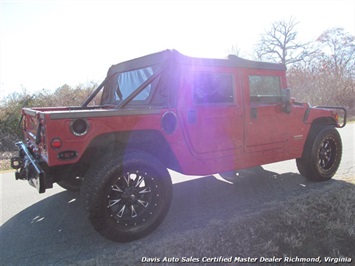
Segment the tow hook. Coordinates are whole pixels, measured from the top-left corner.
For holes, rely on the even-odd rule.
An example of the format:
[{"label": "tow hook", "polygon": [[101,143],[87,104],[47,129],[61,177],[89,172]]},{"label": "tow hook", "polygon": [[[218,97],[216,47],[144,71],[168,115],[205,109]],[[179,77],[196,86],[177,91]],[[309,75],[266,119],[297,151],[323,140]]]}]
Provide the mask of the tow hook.
[{"label": "tow hook", "polygon": [[22,141],[16,143],[19,149],[19,156],[11,158],[11,167],[17,170],[15,174],[16,180],[27,180],[31,186],[36,187],[39,193],[44,193],[47,188],[52,188],[52,183],[46,181],[45,177],[45,173],[41,167],[39,163],[39,159],[34,157],[31,152]]},{"label": "tow hook", "polygon": [[18,157],[14,157],[12,158],[11,159],[11,166],[12,168],[18,170],[16,169],[20,169],[23,165],[23,161],[22,158]]}]

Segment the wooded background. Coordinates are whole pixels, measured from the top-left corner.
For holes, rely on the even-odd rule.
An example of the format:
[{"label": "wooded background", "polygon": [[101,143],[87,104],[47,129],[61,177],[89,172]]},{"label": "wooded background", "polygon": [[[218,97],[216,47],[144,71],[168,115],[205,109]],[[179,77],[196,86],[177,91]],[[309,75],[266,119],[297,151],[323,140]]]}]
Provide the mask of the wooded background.
[{"label": "wooded background", "polygon": [[[259,41],[250,55],[243,55],[237,44],[232,46],[230,52],[236,55],[255,60],[271,62],[282,63],[287,66],[287,73],[288,85],[292,90],[292,96],[301,102],[308,102],[314,105],[322,105],[343,106],[348,109],[350,117],[355,117],[355,37],[348,33],[342,28],[334,28],[326,30],[314,41],[303,43],[298,41],[297,22],[294,18],[274,22],[269,29],[260,35]],[[44,90],[38,93],[29,93],[24,87],[18,92],[18,88],[14,88],[15,92],[10,95],[0,102],[0,152],[16,150],[14,142],[22,138],[21,128],[19,125],[21,108],[39,106],[80,106],[97,86],[95,82],[85,84],[80,84],[74,87],[65,84],[54,91]]]}]

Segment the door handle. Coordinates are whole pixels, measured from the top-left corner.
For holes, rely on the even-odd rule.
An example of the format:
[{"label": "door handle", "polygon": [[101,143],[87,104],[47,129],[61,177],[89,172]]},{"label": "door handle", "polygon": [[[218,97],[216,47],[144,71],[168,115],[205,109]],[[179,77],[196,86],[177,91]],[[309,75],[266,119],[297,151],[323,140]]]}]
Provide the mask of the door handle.
[{"label": "door handle", "polygon": [[197,114],[196,110],[190,110],[188,111],[188,115],[187,119],[189,124],[195,124],[197,120]]},{"label": "door handle", "polygon": [[253,109],[252,107],[250,112],[251,118],[256,119],[257,118],[257,114],[258,112],[257,108],[253,107]]}]

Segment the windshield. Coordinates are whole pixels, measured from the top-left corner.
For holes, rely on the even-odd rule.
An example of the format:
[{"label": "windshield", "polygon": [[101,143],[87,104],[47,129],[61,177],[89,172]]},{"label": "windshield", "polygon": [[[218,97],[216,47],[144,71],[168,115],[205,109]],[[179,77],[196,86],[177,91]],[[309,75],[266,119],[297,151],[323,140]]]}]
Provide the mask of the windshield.
[{"label": "windshield", "polygon": [[[152,66],[147,67],[128,71],[120,73],[116,73],[112,75],[105,85],[102,97],[101,104],[117,104],[124,100],[136,90],[140,86],[151,77],[153,76],[155,68]],[[152,82],[145,87],[133,100],[137,102],[143,102],[148,100],[153,92],[154,82]]]}]

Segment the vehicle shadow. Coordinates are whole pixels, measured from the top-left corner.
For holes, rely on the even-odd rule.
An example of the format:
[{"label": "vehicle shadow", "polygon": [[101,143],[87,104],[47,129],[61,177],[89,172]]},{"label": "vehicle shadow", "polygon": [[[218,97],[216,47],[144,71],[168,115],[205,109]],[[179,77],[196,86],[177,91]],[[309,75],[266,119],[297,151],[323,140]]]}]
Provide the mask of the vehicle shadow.
[{"label": "vehicle shadow", "polygon": [[332,180],[320,183],[311,183],[298,174],[292,173],[279,174],[261,169],[254,172],[250,172],[232,184],[225,181],[218,175],[210,176],[174,184],[174,191],[172,205],[166,218],[156,231],[144,238],[130,243],[121,244],[108,241],[95,232],[86,218],[86,214],[81,205],[78,193],[64,191],[49,197],[27,208],[10,219],[0,228],[1,236],[1,265],[46,265],[50,264],[63,265],[93,258],[104,255],[115,254],[122,251],[134,249],[142,245],[148,245],[153,241],[158,241],[174,233],[181,233],[203,227],[215,219],[227,219],[253,211],[262,210],[269,203],[276,201],[285,201],[291,197],[309,193],[315,190],[322,189],[340,181]]},{"label": "vehicle shadow", "polygon": [[169,231],[189,230],[203,227],[215,219],[229,219],[249,212],[261,210],[271,203],[276,202],[284,202],[293,197],[312,192],[312,191],[322,189],[333,184],[338,181],[333,180],[317,183],[309,181],[297,173],[290,173],[278,174],[274,172],[265,170],[261,166],[256,168],[246,170],[238,177],[233,182],[225,181],[224,178],[230,179],[230,177],[236,175],[233,172],[210,176],[199,179],[178,184],[174,188],[174,199],[168,216],[164,224],[172,225]]}]

